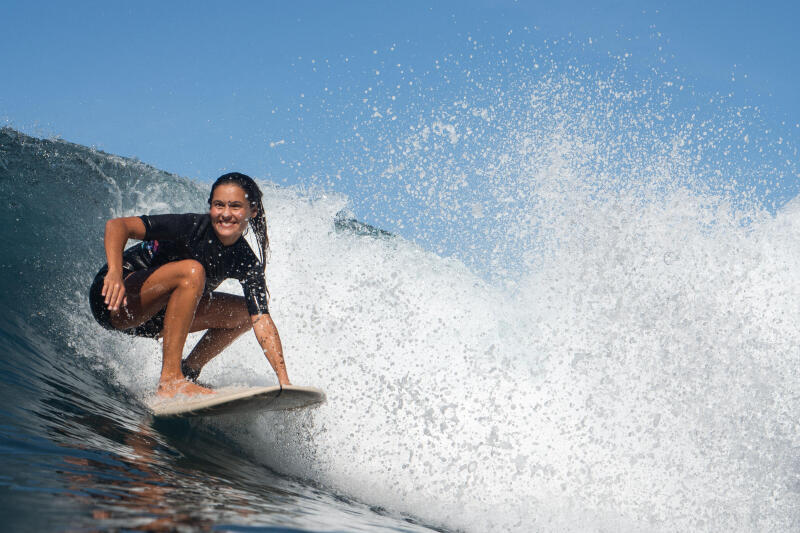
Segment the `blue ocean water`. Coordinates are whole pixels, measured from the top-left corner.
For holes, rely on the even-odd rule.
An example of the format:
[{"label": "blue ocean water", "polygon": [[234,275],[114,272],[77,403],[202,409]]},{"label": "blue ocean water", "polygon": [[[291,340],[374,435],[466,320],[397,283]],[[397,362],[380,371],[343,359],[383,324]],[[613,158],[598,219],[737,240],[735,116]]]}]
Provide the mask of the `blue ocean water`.
[{"label": "blue ocean water", "polygon": [[[359,197],[345,198],[325,176],[310,190],[263,181],[273,254],[267,270],[273,316],[280,329],[293,382],[324,388],[329,402],[315,410],[155,425],[143,405],[155,387],[160,363],[158,344],[103,331],[92,321],[85,292],[102,259],[102,225],[109,217],[147,213],[203,211],[208,187],[137,162],[58,140],[38,140],[7,128],[0,132],[0,191],[4,200],[0,297],[2,466],[0,472],[3,520],[15,529],[249,529],[319,531],[397,530],[532,531],[788,531],[800,528],[798,328],[800,221],[793,147],[785,138],[761,131],[753,110],[696,104],[670,72],[644,76],[615,67],[582,70],[552,54],[505,51],[496,62],[455,57],[433,73],[441,86],[399,109],[380,83],[363,98],[357,138],[342,144],[340,166],[360,181]],[[246,335],[206,369],[203,378],[216,385],[275,383],[254,341]],[[404,238],[361,224],[347,213],[389,204]]]}]

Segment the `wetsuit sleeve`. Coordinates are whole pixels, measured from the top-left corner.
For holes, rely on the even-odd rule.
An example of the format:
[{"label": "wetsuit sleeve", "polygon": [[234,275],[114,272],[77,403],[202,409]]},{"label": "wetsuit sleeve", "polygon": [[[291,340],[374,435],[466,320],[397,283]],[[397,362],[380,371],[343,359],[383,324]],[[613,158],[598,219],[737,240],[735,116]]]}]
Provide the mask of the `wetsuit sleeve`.
[{"label": "wetsuit sleeve", "polygon": [[260,263],[256,263],[257,266],[249,270],[241,281],[242,286],[247,307],[250,315],[269,314],[268,303],[268,298],[264,273],[260,266]]},{"label": "wetsuit sleeve", "polygon": [[183,242],[187,241],[194,230],[200,222],[201,215],[195,214],[165,214],[163,215],[141,215],[140,218],[144,224],[145,228],[145,241],[159,240]]}]

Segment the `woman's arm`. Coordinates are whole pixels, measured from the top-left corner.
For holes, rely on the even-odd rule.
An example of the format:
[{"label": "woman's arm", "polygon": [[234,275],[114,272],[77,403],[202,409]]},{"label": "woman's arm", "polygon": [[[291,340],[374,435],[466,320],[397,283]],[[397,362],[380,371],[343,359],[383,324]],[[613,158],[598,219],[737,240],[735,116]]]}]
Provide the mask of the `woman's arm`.
[{"label": "woman's arm", "polygon": [[281,385],[291,385],[288,376],[284,360],[281,342],[277,329],[269,314],[259,314],[257,315],[251,315],[251,320],[256,337],[264,353],[276,374]]},{"label": "woman's arm", "polygon": [[145,235],[145,226],[141,219],[137,217],[114,218],[106,222],[104,244],[108,265],[108,269],[101,294],[105,297],[105,303],[111,311],[118,311],[120,306],[126,304],[125,286],[122,277],[122,254],[128,239],[143,239]]}]

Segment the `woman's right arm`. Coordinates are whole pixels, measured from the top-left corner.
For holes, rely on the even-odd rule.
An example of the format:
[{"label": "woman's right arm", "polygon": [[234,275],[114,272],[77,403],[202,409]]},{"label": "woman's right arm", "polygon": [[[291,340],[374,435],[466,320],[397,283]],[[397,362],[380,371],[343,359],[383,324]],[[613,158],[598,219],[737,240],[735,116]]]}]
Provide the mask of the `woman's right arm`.
[{"label": "woman's right arm", "polygon": [[109,220],[106,224],[104,242],[108,265],[108,271],[105,277],[102,294],[105,298],[104,302],[111,311],[118,311],[119,307],[126,304],[125,286],[122,277],[122,254],[128,239],[144,239],[146,230],[143,221],[138,217],[124,217]]}]

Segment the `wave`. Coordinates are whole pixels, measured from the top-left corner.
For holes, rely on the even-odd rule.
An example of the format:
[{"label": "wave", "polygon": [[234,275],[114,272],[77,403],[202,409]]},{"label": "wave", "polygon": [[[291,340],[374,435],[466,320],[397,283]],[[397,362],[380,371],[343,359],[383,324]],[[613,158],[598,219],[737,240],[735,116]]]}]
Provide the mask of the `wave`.
[{"label": "wave", "polygon": [[[798,471],[798,332],[794,319],[800,288],[796,274],[800,255],[800,212],[792,203],[775,215],[754,208],[745,212],[722,196],[681,187],[655,190],[643,202],[641,190],[600,195],[561,181],[550,193],[567,197],[544,251],[525,258],[529,266],[501,284],[477,275],[460,261],[441,257],[413,243],[358,222],[347,214],[349,200],[342,195],[304,192],[263,182],[273,252],[267,271],[273,316],[281,332],[291,380],[325,389],[329,402],[313,412],[235,417],[201,422],[254,461],[293,478],[308,480],[357,500],[464,531],[711,530],[786,531],[800,527]],[[4,259],[2,263],[4,330],[32,344],[53,342],[66,348],[41,350],[37,371],[56,385],[79,392],[91,372],[101,392],[87,392],[87,411],[124,413],[133,420],[143,412],[141,403],[154,389],[161,363],[156,343],[106,332],[94,324],[86,303],[86,288],[103,259],[102,230],[106,218],[144,213],[203,211],[208,187],[134,161],[60,141],[36,140],[7,128],[0,131],[0,188],[9,205],[2,213]],[[252,336],[245,336],[209,365],[202,377],[214,385],[273,384],[275,379]],[[26,379],[20,361],[10,364],[6,379]]]}]

